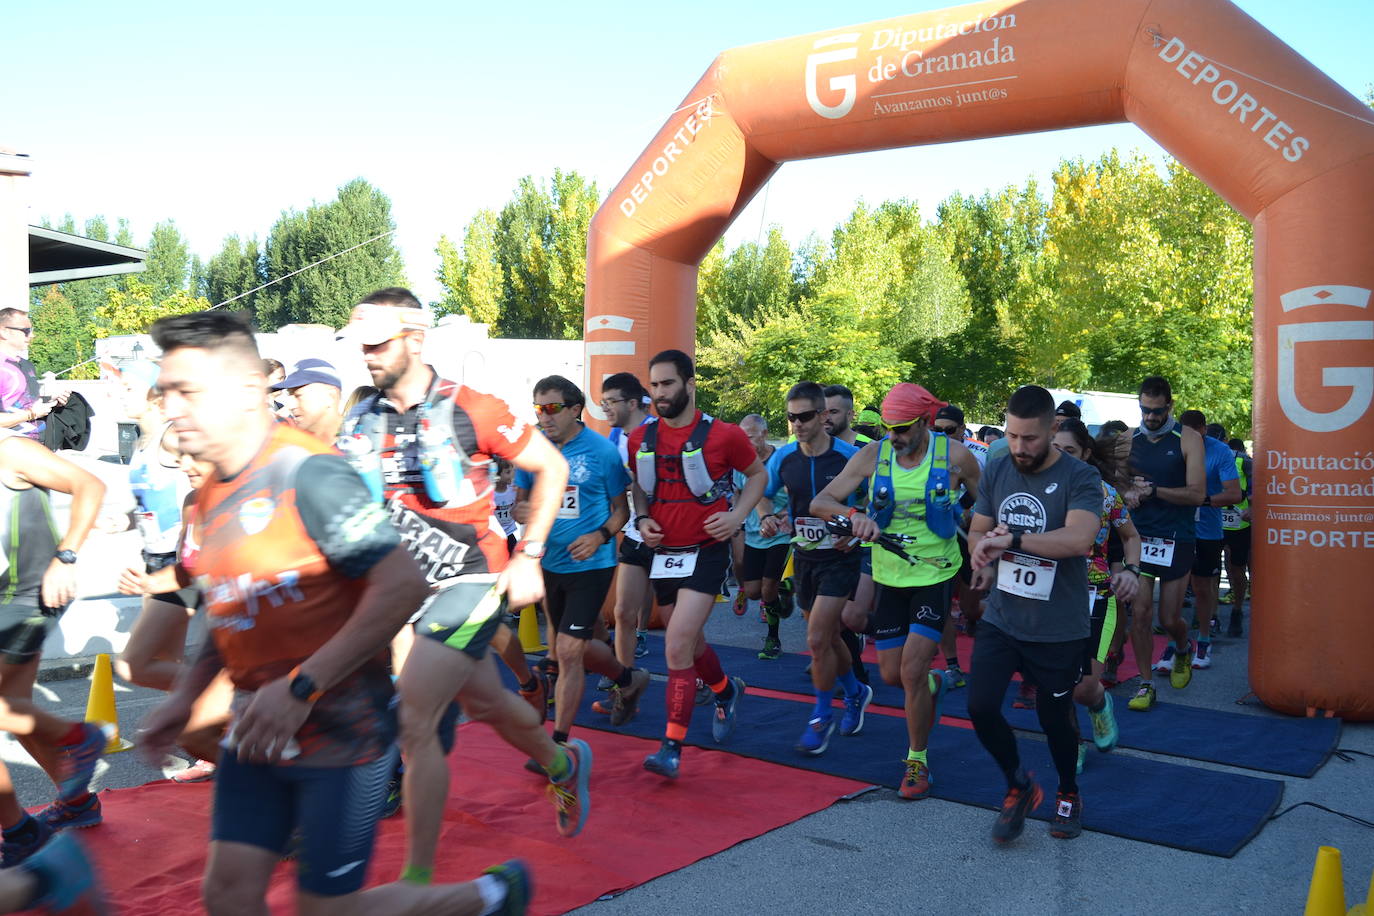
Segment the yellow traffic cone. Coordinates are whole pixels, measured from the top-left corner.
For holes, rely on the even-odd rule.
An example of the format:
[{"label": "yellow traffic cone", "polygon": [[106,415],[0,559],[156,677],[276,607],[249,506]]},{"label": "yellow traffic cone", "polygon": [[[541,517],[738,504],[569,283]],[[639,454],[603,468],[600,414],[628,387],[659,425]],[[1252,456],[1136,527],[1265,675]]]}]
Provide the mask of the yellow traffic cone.
[{"label": "yellow traffic cone", "polygon": [[518,627],[518,636],[523,652],[530,653],[545,651],[547,647],[542,643],[536,608],[532,605],[527,605],[521,612]]},{"label": "yellow traffic cone", "polygon": [[1333,847],[1321,846],[1318,850],[1304,913],[1304,916],[1346,916],[1346,912],[1340,850]]},{"label": "yellow traffic cone", "polygon": [[1349,910],[1348,916],[1374,916],[1374,875],[1372,873],[1370,883],[1365,902],[1357,904]]},{"label": "yellow traffic cone", "polygon": [[113,686],[111,662],[109,654],[98,654],[91,677],[91,685],[85,718],[86,722],[107,725],[112,729],[110,740],[106,748],[105,754],[115,753],[134,747],[132,743],[120,737]]}]

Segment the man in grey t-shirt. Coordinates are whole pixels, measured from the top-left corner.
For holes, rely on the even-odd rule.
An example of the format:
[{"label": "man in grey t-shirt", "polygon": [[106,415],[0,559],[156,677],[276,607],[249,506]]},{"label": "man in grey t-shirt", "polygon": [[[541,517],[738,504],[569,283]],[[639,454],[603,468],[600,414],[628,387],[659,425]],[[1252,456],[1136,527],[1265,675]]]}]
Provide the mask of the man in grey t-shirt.
[{"label": "man in grey t-shirt", "polygon": [[1009,788],[993,830],[994,841],[1005,844],[1020,834],[1026,817],[1044,798],[1041,789],[1021,767],[1015,737],[1001,710],[1013,674],[1018,670],[1036,683],[1038,716],[1058,772],[1059,786],[1051,836],[1068,839],[1081,833],[1080,802],[1075,775],[1079,734],[1072,693],[1088,663],[1089,599],[1086,559],[1100,527],[1101,485],[1097,470],[1053,448],[1055,404],[1047,389],[1026,385],[1014,393],[1007,404],[1007,454],[988,461],[979,490],[969,537],[974,589],[991,593],[975,641],[968,701],[969,713],[980,741],[1004,771]]}]

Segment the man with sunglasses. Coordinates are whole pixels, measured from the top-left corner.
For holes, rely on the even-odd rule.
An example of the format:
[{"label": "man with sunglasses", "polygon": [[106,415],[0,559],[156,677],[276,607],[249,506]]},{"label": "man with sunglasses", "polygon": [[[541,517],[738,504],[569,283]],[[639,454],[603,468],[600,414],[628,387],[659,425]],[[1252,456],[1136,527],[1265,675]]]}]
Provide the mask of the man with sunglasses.
[{"label": "man with sunglasses", "polygon": [[[559,746],[542,730],[535,708],[503,688],[488,648],[502,630],[505,606],[523,607],[544,597],[540,559],[567,485],[567,463],[550,442],[513,415],[505,401],[440,377],[421,355],[432,318],[410,291],[393,286],[367,295],[355,309],[338,338],[358,344],[378,395],[362,401],[344,422],[338,446],[386,509],[406,548],[418,562],[433,592],[414,620],[414,640],[399,676],[401,743],[405,760],[404,791],[408,846],[403,879],[429,883],[448,796],[449,770],[436,729],[455,695],[470,719],[486,722],[548,774],[559,833],[570,837],[580,832],[589,810],[590,751],[578,738]],[[524,536],[512,557],[493,511],[492,460],[499,457],[534,475]]]},{"label": "man with sunglasses", "polygon": [[[846,646],[841,637],[841,614],[859,584],[861,552],[840,544],[826,528],[826,516],[816,509],[817,493],[842,473],[858,448],[828,434],[824,417],[826,398],[820,385],[808,381],[795,384],[786,396],[787,417],[796,440],[777,450],[768,462],[766,497],[786,488],[795,546],[794,565],[798,602],[807,616],[807,641],[812,657],[810,672],[816,702],[796,748],[806,756],[819,756],[825,752],[836,726],[831,705],[837,680],[845,692],[845,709],[839,728],[841,736],[855,736],[863,730],[865,712],[873,696],[872,688],[856,679]],[[761,533],[768,537],[781,529],[781,512],[762,519]],[[864,490],[862,485],[850,489],[844,497],[846,507],[852,507]]]},{"label": "man with sunglasses", "polygon": [[7,428],[40,442],[45,425],[43,419],[55,408],[65,403],[69,395],[65,391],[52,398],[40,398],[40,387],[34,366],[27,357],[34,329],[28,312],[15,308],[0,309],[0,428]]},{"label": "man with sunglasses", "polygon": [[[607,645],[601,612],[615,572],[615,533],[629,518],[626,490],[630,479],[613,444],[582,422],[585,397],[571,380],[554,375],[535,383],[533,405],[540,431],[558,448],[568,465],[567,482],[542,562],[546,607],[555,635],[553,653],[558,663],[554,742],[565,744],[582,701],[586,669],[609,678],[614,686],[611,725],[620,726],[635,716],[640,697],[650,681],[649,672],[621,664]],[[515,520],[524,524],[529,511],[529,496],[537,476],[521,468],[515,474],[516,499]]]},{"label": "man with sunglasses", "polygon": [[[647,629],[652,612],[653,596],[648,579],[654,553],[647,548],[631,517],[622,530],[615,581],[615,654],[622,664],[632,667],[634,659],[648,656]],[[600,407],[611,426],[609,440],[617,449],[627,475],[631,468],[627,444],[630,433],[642,425],[657,420],[646,410],[650,398],[638,378],[628,371],[609,376],[603,381]]]},{"label": "man with sunglasses", "polygon": [[[629,447],[634,467],[636,524],[656,557],[650,575],[663,616],[667,619],[665,653],[669,676],[666,694],[667,724],[661,749],[644,760],[645,769],[669,778],[678,778],[682,746],[692,717],[698,676],[715,695],[712,735],[716,743],[724,743],[733,734],[745,685],[742,679],[726,677],[715,651],[705,642],[704,627],[723,585],[730,562],[730,540],[761,499],[767,477],[752,445],[738,426],[710,418],[696,408],[696,380],[692,359],[680,350],[665,350],[649,361],[650,388],[659,422],[639,427],[631,435]],[[732,508],[727,496],[731,485],[730,471],[742,471],[747,479]]]},{"label": "man with sunglasses", "polygon": [[[938,701],[946,686],[944,677],[929,670],[952,601],[952,584],[961,560],[955,530],[961,491],[967,504],[978,494],[979,466],[964,446],[929,428],[943,403],[918,384],[902,383],[889,390],[880,410],[887,437],[864,447],[812,503],[812,513],[822,518],[848,514],[856,536],[870,542],[887,533],[901,541],[909,559],[885,549],[873,548],[873,574],[878,587],[875,629],[880,671],[885,683],[904,687],[909,746],[899,795],[909,800],[928,796],[931,777],[927,757],[928,735],[938,719]],[[869,514],[845,505],[846,497],[866,482],[869,496]]]},{"label": "man with sunglasses", "polygon": [[1131,640],[1141,675],[1140,685],[1128,705],[1131,710],[1148,711],[1156,703],[1153,670],[1169,671],[1171,687],[1183,690],[1191,681],[1193,651],[1181,610],[1196,552],[1195,512],[1206,496],[1206,457],[1202,437],[1172,417],[1172,388],[1165,378],[1151,375],[1142,381],[1138,396],[1142,422],[1136,430],[1123,433],[1120,441],[1129,444],[1129,465],[1135,477],[1123,496],[1142,539],[1141,573],[1160,582],[1159,621],[1172,643],[1152,670],[1153,587],[1147,582],[1138,590],[1132,606]]}]

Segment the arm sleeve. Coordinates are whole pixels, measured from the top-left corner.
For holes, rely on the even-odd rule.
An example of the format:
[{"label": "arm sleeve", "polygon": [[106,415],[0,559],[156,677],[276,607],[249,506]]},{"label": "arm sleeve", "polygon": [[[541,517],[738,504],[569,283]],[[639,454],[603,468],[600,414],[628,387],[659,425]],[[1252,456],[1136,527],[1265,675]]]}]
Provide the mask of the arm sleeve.
[{"label": "arm sleeve", "polygon": [[364,482],[341,456],[319,453],[308,458],[297,469],[295,484],[297,511],[308,533],[332,568],[349,579],[364,576],[373,566],[400,545],[400,538],[388,519],[385,508],[373,501]]}]

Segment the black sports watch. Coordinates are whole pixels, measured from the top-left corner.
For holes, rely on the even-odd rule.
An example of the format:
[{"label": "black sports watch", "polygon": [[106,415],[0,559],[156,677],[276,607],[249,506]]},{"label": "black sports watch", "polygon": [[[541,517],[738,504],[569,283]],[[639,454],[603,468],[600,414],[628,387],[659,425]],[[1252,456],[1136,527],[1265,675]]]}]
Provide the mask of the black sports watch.
[{"label": "black sports watch", "polygon": [[1023,531],[1017,530],[1012,532],[1010,548],[1015,551],[1020,551]]},{"label": "black sports watch", "polygon": [[1123,569],[1139,577],[1143,573],[1138,565],[1127,563],[1129,564],[1123,564]]},{"label": "black sports watch", "polygon": [[598,528],[598,532],[603,536],[603,543],[609,543],[614,537],[614,535],[604,524]]},{"label": "black sports watch", "polygon": [[1150,487],[1149,496],[1152,498],[1157,498],[1158,490],[1158,485],[1152,483]]},{"label": "black sports watch", "polygon": [[76,564],[78,559],[76,551],[71,550],[60,550],[55,553],[55,558],[62,563],[69,565]]},{"label": "black sports watch", "polygon": [[288,686],[289,691],[294,698],[306,703],[315,703],[325,692],[318,688],[315,681],[307,674],[300,671],[298,667],[293,670]]}]

